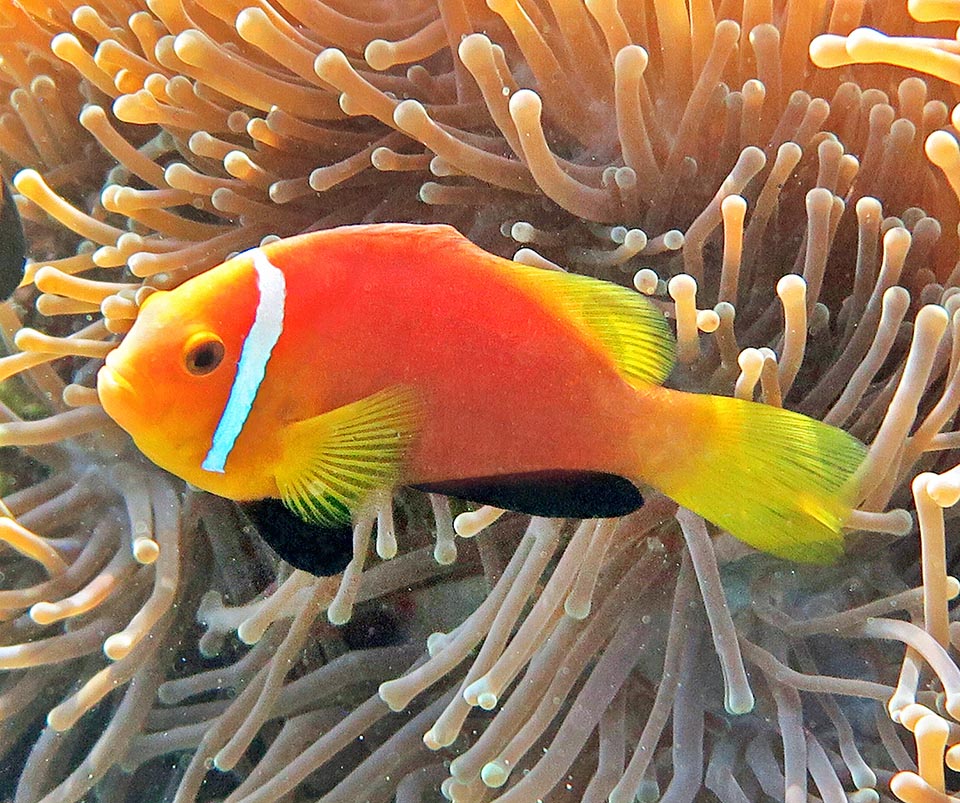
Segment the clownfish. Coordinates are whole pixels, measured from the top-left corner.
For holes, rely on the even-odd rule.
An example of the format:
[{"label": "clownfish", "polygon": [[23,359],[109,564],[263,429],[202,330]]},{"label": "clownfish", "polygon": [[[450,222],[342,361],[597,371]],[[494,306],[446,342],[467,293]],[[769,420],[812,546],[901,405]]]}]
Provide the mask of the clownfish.
[{"label": "clownfish", "polygon": [[107,357],[96,382],[102,407],[150,460],[202,490],[252,505],[254,518],[281,519],[279,553],[302,568],[323,574],[330,561],[311,552],[328,535],[342,545],[352,521],[371,494],[405,485],[536,516],[596,518],[622,516],[642,506],[641,487],[652,486],[757,549],[800,562],[829,562],[843,551],[841,528],[856,498],[854,474],[866,454],[863,445],[845,432],[794,412],[735,398],[678,391],[662,387],[674,364],[675,342],[663,313],[634,290],[580,275],[525,266],[486,252],[447,225],[375,224],[336,228],[296,236],[246,251],[170,290],[148,295],[131,330]]},{"label": "clownfish", "polygon": [[22,224],[17,207],[6,181],[0,179],[0,185],[2,185],[2,200],[0,200],[0,301],[7,300],[23,279],[26,254],[26,243]]}]

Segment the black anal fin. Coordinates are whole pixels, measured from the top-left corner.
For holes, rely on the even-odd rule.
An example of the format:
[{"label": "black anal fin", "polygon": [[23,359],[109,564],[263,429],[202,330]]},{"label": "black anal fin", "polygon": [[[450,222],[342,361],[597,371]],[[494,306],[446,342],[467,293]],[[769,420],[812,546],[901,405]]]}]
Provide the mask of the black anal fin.
[{"label": "black anal fin", "polygon": [[257,501],[241,503],[240,508],[255,526],[263,540],[284,560],[296,568],[323,577],[340,574],[351,560],[353,548],[352,527],[348,525],[336,526],[323,526],[306,522],[291,511],[278,499],[268,498]]},{"label": "black anal fin", "polygon": [[624,477],[609,473],[589,471],[553,470],[487,477],[453,480],[414,485],[417,490],[446,495],[472,502],[532,515],[554,518],[608,518],[626,515],[640,508],[643,503],[643,497],[635,485]]},{"label": "black anal fin", "polygon": [[8,299],[23,279],[26,254],[26,243],[21,220],[14,199],[6,182],[1,180],[2,186],[2,206],[0,206],[0,301]]}]

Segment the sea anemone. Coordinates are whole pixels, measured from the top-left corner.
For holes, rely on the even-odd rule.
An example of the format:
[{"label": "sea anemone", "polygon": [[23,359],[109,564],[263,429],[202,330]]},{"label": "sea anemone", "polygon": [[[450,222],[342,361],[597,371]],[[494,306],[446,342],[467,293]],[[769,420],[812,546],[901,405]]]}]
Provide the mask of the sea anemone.
[{"label": "sea anemone", "polygon": [[[289,801],[460,801],[695,801],[710,792],[720,801],[875,801],[893,794],[906,803],[946,800],[960,762],[960,671],[952,655],[955,548],[945,532],[960,494],[954,425],[960,398],[960,303],[957,236],[960,159],[950,84],[958,84],[955,3],[911,0],[912,20],[897,3],[755,3],[486,0],[237,3],[208,0],[113,0],[78,6],[0,2],[0,164],[12,178],[35,252],[22,290],[0,310],[0,328],[15,350],[0,360],[0,378],[22,384],[0,409],[0,445],[17,448],[0,534],[0,793],[20,803],[142,799],[148,785],[164,800]],[[624,520],[569,522],[454,509],[446,498],[403,492],[355,526],[353,559],[340,579],[318,579],[276,561],[231,503],[189,489],[145,462],[100,410],[92,383],[98,363],[130,326],[146,293],[174,285],[265,239],[350,222],[447,221],[493,252],[633,284],[675,321],[681,356],[671,384],[788,406],[847,429],[870,445],[845,559],[816,570],[755,554],[660,495]]]}]

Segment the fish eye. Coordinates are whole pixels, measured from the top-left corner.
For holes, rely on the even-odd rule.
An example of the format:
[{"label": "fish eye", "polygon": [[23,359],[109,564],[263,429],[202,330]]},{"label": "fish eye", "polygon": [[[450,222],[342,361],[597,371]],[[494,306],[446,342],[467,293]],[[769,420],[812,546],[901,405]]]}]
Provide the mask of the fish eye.
[{"label": "fish eye", "polygon": [[225,348],[221,340],[216,336],[210,333],[202,333],[192,337],[187,341],[184,352],[185,366],[188,372],[197,376],[207,375],[212,372],[219,366],[225,355]]}]

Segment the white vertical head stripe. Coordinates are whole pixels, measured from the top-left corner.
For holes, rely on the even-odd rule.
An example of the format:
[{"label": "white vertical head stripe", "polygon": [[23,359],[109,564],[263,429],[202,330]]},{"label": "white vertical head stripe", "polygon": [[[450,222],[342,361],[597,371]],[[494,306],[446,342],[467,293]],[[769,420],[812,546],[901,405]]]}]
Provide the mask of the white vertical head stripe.
[{"label": "white vertical head stripe", "polygon": [[259,296],[254,321],[243,343],[235,378],[222,414],[214,433],[211,446],[201,466],[206,471],[223,473],[225,464],[246,421],[264,377],[269,359],[283,329],[286,290],[284,273],[271,263],[263,251],[259,248],[251,250],[256,273]]}]

